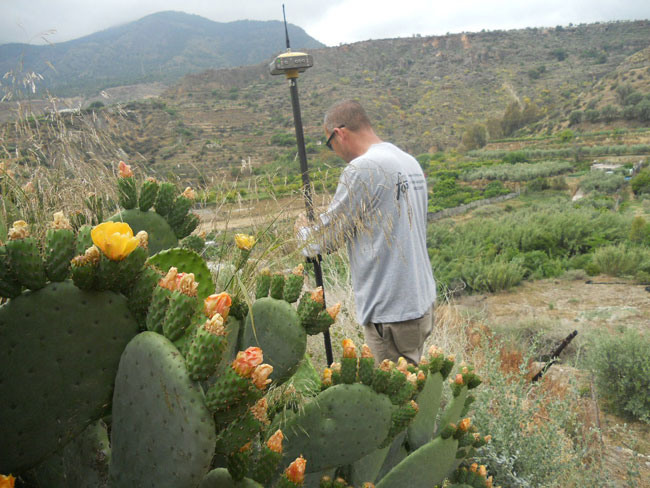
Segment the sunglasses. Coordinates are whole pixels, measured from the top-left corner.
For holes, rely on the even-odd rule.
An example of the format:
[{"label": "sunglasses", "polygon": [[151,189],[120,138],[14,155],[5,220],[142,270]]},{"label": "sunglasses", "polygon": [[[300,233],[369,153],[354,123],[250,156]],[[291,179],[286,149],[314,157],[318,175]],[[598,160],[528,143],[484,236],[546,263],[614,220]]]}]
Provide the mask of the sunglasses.
[{"label": "sunglasses", "polygon": [[[328,149],[333,150],[331,143],[333,139],[336,134],[336,132],[337,131],[333,130],[326,142],[325,145],[326,145]],[[345,127],[345,125],[341,125],[337,127],[337,129],[341,129]]]}]

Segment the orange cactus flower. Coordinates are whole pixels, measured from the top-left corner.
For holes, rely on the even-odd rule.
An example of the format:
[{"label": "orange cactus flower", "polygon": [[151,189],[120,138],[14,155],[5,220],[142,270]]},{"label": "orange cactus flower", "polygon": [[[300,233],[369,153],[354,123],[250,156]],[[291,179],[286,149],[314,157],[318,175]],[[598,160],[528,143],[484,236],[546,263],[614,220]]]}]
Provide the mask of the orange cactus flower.
[{"label": "orange cactus flower", "polygon": [[471,420],[470,417],[462,419],[458,425],[458,428],[463,432],[467,432],[469,429],[471,424]]},{"label": "orange cactus flower", "polygon": [[190,200],[195,200],[196,198],[196,192],[190,187],[186,187],[186,188],[181,195],[189,199]]},{"label": "orange cactus flower", "polygon": [[340,373],[341,371],[341,363],[337,362],[333,362],[330,366],[331,371],[334,373]]},{"label": "orange cactus flower", "polygon": [[285,474],[288,479],[294,483],[300,485],[304,482],[305,473],[306,465],[306,460],[301,456],[291,463],[287,469],[285,470]]},{"label": "orange cactus flower", "polygon": [[207,297],[204,301],[204,313],[207,317],[211,317],[218,312],[226,321],[233,300],[227,292],[223,292],[218,294],[213,294]]},{"label": "orange cactus flower", "polygon": [[337,304],[331,306],[326,309],[327,312],[333,320],[335,320],[339,313],[341,309],[341,303],[335,303]]},{"label": "orange cactus flower", "polygon": [[362,346],[361,353],[361,357],[364,358],[372,358],[374,357],[370,348],[367,344],[363,344]]},{"label": "orange cactus flower", "polygon": [[246,377],[251,377],[252,374],[255,368],[261,364],[263,360],[263,355],[262,350],[258,347],[250,347],[244,351],[239,351],[235,359],[232,364],[232,367],[239,376]]},{"label": "orange cactus flower", "polygon": [[418,385],[417,384],[417,375],[413,373],[407,372],[406,375],[406,380],[414,386]]},{"label": "orange cactus flower", "polygon": [[322,286],[320,286],[313,291],[312,291],[310,295],[312,300],[313,300],[321,304],[324,304],[324,292]]},{"label": "orange cactus flower", "polygon": [[385,372],[390,372],[393,367],[394,367],[394,363],[387,359],[382,360],[378,368]]},{"label": "orange cactus flower", "polygon": [[273,371],[273,366],[266,364],[261,364],[255,368],[252,374],[251,378],[256,387],[261,390],[265,388],[267,384],[271,383],[271,379],[268,378]]},{"label": "orange cactus flower", "polygon": [[399,357],[398,360],[396,368],[397,370],[406,375],[408,372],[408,364],[407,360],[403,357]]},{"label": "orange cactus flower", "polygon": [[14,488],[15,484],[15,477],[11,475],[0,475],[0,488]]},{"label": "orange cactus flower", "polygon": [[323,371],[323,376],[322,383],[325,385],[331,385],[332,383],[332,370],[329,368],[325,368]]},{"label": "orange cactus flower", "polygon": [[294,268],[292,269],[291,273],[295,275],[299,276],[303,275],[304,271],[304,267],[302,263],[300,264],[299,264]]},{"label": "orange cactus flower", "polygon": [[176,289],[176,285],[177,281],[178,271],[176,267],[170,267],[167,273],[164,277],[160,279],[158,283],[160,287],[166,288],[173,291]]},{"label": "orange cactus flower", "polygon": [[464,383],[463,377],[462,374],[458,373],[460,374],[456,374],[454,382],[458,385],[463,385]]},{"label": "orange cactus flower", "polygon": [[250,409],[251,412],[255,418],[261,423],[266,425],[270,424],[267,415],[268,404],[266,398],[262,398],[255,403]]},{"label": "orange cactus flower", "polygon": [[419,382],[424,381],[426,380],[426,376],[423,371],[419,370],[417,374],[417,381]]},{"label": "orange cactus flower", "polygon": [[352,340],[350,339],[345,339],[342,341],[343,351],[343,357],[346,358],[356,358],[356,347]]},{"label": "orange cactus flower", "polygon": [[272,451],[278,453],[282,453],[283,451],[282,444],[284,436],[281,430],[278,429],[266,442],[267,447]]},{"label": "orange cactus flower", "polygon": [[125,163],[123,162],[125,161],[120,161],[118,165],[118,170],[120,179],[121,178],[131,177],[133,176],[133,172],[130,166]]},{"label": "orange cactus flower", "polygon": [[256,240],[254,236],[240,233],[235,234],[235,243],[237,247],[241,250],[246,251],[250,251],[256,243]]},{"label": "orange cactus flower", "polygon": [[486,466],[484,465],[480,465],[478,469],[478,474],[484,477],[487,477],[487,473]]},{"label": "orange cactus flower", "polygon": [[470,471],[473,472],[477,472],[478,468],[478,464],[476,463],[472,463],[470,467]]},{"label": "orange cactus flower", "polygon": [[127,223],[121,222],[104,222],[94,227],[91,232],[91,237],[94,244],[111,260],[116,261],[120,261],[126,258],[138,245],[139,241],[134,237],[132,229]]}]

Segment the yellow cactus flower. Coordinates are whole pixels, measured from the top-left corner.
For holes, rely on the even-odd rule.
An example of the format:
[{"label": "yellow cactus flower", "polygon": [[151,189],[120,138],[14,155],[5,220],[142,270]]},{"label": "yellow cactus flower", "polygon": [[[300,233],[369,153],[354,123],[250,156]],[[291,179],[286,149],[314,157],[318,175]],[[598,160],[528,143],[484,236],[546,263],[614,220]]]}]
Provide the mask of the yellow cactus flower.
[{"label": "yellow cactus flower", "polygon": [[304,272],[304,268],[303,264],[299,264],[294,268],[292,269],[291,273],[298,276],[302,276]]},{"label": "yellow cactus flower", "polygon": [[227,332],[224,325],[224,321],[222,316],[218,313],[207,319],[203,326],[206,331],[214,335],[221,336],[225,336]]},{"label": "yellow cactus flower", "polygon": [[8,236],[9,240],[23,239],[29,236],[28,224],[23,220],[19,220],[14,222],[12,226],[8,232]]},{"label": "yellow cactus flower", "polygon": [[283,452],[282,443],[284,436],[281,430],[278,429],[266,442],[267,447],[272,451],[280,454]]},{"label": "yellow cactus flower", "polygon": [[118,170],[120,179],[121,178],[132,177],[133,175],[133,171],[132,171],[130,166],[125,163],[124,161],[120,161],[118,165]]},{"label": "yellow cactus flower", "polygon": [[91,232],[91,237],[94,244],[111,260],[116,261],[120,261],[126,258],[138,245],[138,240],[134,237],[132,229],[127,223],[119,222],[105,222],[94,227]]},{"label": "yellow cactus flower", "polygon": [[235,242],[237,247],[241,250],[246,251],[250,251],[256,242],[255,236],[244,234],[239,233],[235,235]]},{"label": "yellow cactus flower", "polygon": [[53,214],[53,222],[49,224],[52,229],[67,229],[71,231],[72,227],[69,220],[64,216],[63,212],[57,212]]},{"label": "yellow cactus flower", "polygon": [[148,233],[143,230],[138,232],[135,236],[136,239],[138,239],[138,246],[146,250],[148,249]]},{"label": "yellow cactus flower", "polygon": [[305,471],[306,467],[306,460],[301,456],[291,463],[285,471],[286,477],[295,484],[300,485],[304,482]]},{"label": "yellow cactus flower", "polygon": [[0,488],[14,488],[15,484],[15,477],[11,475],[0,475]]}]

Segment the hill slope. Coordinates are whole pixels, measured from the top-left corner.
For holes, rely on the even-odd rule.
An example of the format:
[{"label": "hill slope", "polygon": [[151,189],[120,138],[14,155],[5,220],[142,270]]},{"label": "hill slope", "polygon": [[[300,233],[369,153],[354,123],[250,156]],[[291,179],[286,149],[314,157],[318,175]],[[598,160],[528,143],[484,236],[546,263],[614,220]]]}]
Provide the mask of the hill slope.
[{"label": "hill slope", "polygon": [[[150,15],[137,21],[109,29],[75,40],[49,46],[38,46],[23,44],[8,44],[0,46],[0,74],[14,69],[22,62],[24,71],[40,73],[45,77],[44,84],[56,94],[65,95],[96,91],[107,87],[154,81],[171,82],[188,73],[202,71],[206,69],[248,65],[263,62],[284,49],[284,26],[280,21],[239,21],[227,23],[214,22],[196,15],[168,11]],[[297,27],[290,24],[289,33],[295,48],[315,48],[324,46]]]}]

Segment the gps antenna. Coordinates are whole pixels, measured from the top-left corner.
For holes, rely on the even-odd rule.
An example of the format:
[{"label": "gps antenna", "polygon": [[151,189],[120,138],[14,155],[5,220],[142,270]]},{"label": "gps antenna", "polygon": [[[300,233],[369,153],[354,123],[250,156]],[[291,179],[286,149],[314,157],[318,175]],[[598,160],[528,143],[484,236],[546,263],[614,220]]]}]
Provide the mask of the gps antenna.
[{"label": "gps antenna", "polygon": [[290,43],[286,18],[285,10],[285,6],[286,5],[282,4],[283,15],[285,32],[286,44],[287,51],[291,50],[290,49]]}]

